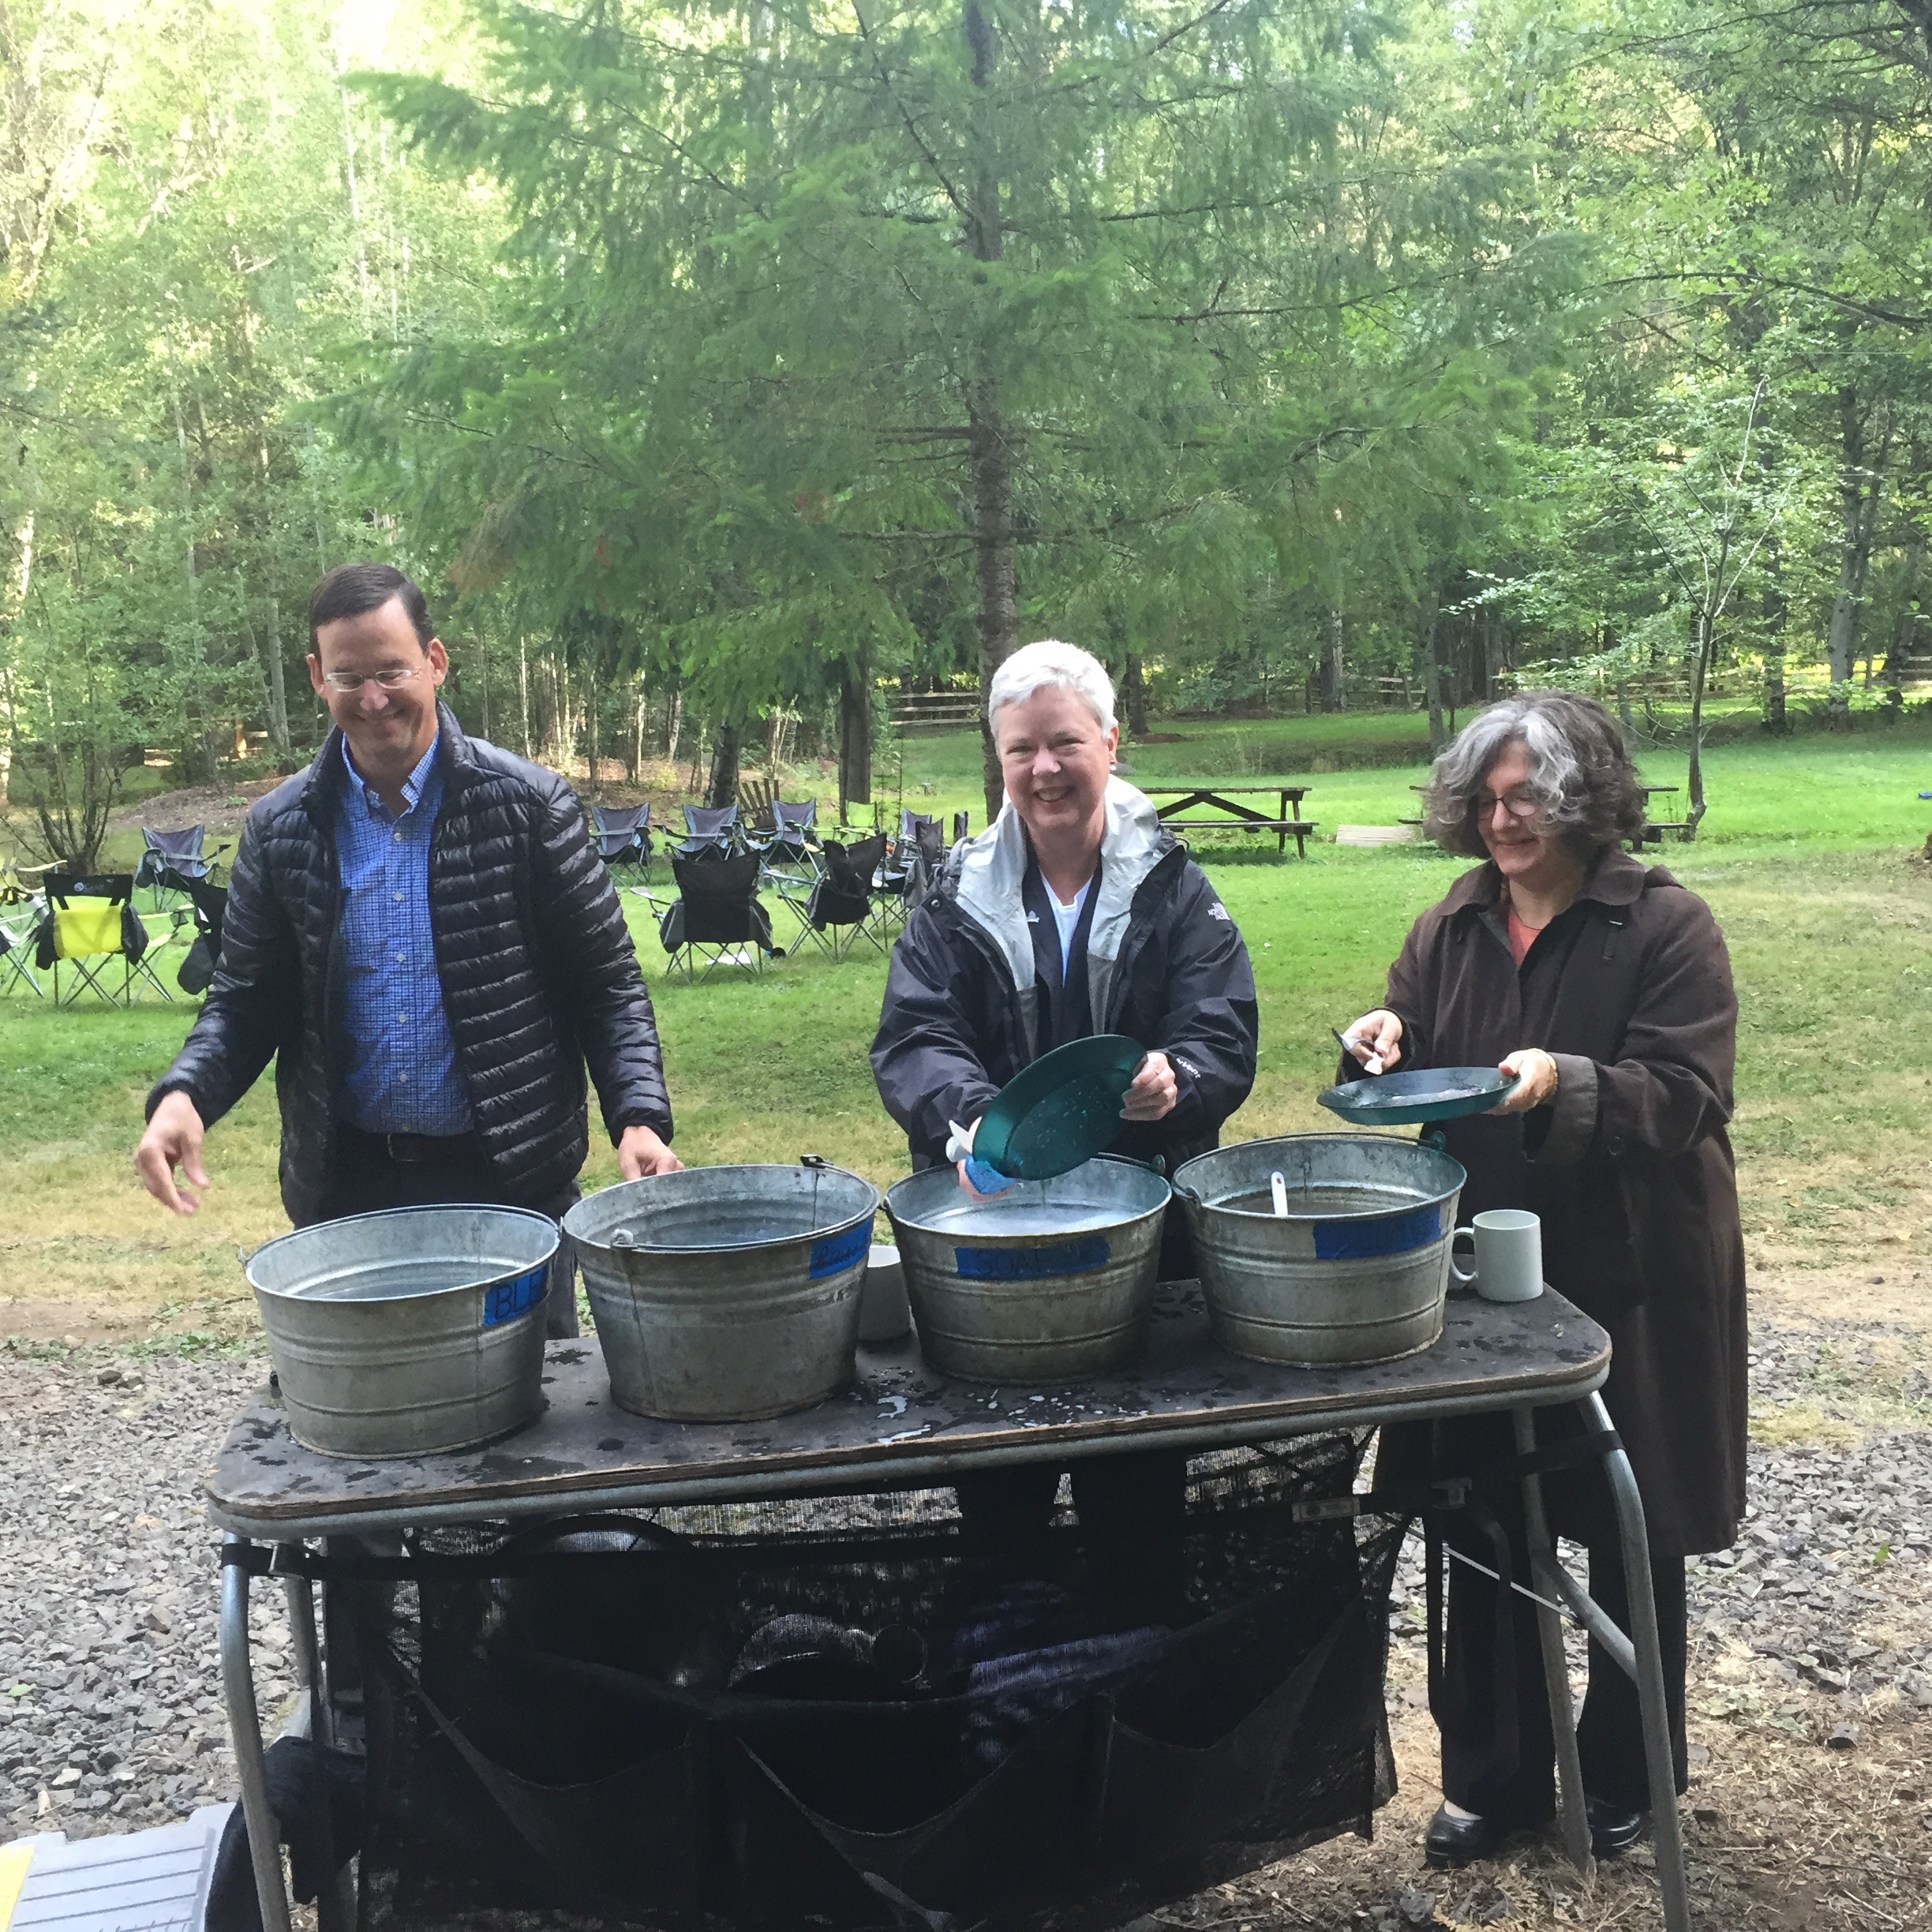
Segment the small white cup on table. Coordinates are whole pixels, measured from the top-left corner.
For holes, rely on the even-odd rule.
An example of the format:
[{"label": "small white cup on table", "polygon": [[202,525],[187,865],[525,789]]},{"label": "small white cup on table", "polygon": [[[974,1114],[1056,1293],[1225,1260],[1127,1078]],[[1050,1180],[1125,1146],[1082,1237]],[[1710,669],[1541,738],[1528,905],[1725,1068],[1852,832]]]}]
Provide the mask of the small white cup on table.
[{"label": "small white cup on table", "polygon": [[1527,1210],[1494,1209],[1476,1215],[1470,1223],[1456,1229],[1455,1238],[1470,1236],[1474,1243],[1474,1268],[1467,1273],[1456,1265],[1452,1250],[1450,1267],[1458,1285],[1473,1287],[1482,1297],[1498,1302],[1522,1302],[1537,1298],[1544,1290],[1540,1216]]}]

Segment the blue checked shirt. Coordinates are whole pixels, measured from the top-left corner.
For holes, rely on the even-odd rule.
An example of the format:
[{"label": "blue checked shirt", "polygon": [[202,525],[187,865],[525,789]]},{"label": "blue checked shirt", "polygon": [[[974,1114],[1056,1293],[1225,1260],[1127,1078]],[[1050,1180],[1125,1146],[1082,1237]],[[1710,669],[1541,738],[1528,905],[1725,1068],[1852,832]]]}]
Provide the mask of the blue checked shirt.
[{"label": "blue checked shirt", "polygon": [[357,773],[345,741],[342,750],[347,776],[337,824],[343,902],[341,936],[347,972],[346,1014],[351,1051],[346,1083],[348,1121],[368,1131],[455,1136],[474,1125],[468,1095],[457,1068],[433,949],[429,894],[429,847],[444,788],[433,742],[402,788],[406,809],[398,818]]}]

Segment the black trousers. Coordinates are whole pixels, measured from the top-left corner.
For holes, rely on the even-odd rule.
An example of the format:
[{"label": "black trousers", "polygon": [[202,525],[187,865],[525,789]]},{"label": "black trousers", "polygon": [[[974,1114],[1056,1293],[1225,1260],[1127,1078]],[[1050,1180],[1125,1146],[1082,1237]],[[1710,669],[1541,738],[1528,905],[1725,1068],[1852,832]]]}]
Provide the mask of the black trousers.
[{"label": "black trousers", "polygon": [[[403,1162],[391,1158],[384,1136],[339,1124],[319,1221],[405,1207],[477,1203],[499,1205],[525,1205],[511,1200],[481,1147],[472,1142],[446,1160]],[[551,1339],[573,1337],[579,1333],[575,1302],[575,1249],[564,1234],[551,1268],[545,1313],[546,1335]],[[540,1210],[558,1221],[579,1196],[573,1185],[564,1196]]]},{"label": "black trousers", "polygon": [[[1507,1687],[1500,1681],[1496,1615],[1499,1584],[1451,1556],[1445,1616],[1443,1674],[1438,1713],[1443,1795],[1464,1810],[1524,1827],[1541,1825],[1555,1816],[1554,1743],[1534,1604],[1512,1590],[1506,1668],[1514,1670],[1515,1724],[1510,1724]],[[1589,1685],[1577,1728],[1583,1783],[1587,1795],[1620,1809],[1648,1810],[1649,1801],[1640,1707],[1635,1685],[1593,1639],[1589,1646]],[[1685,1711],[1687,1611],[1685,1569],[1682,1559],[1653,1554],[1651,1567],[1676,1791],[1687,1785]],[[1629,1629],[1628,1593],[1620,1551],[1612,1545],[1589,1548],[1589,1593],[1619,1627]],[[1514,1580],[1530,1586],[1529,1559],[1520,1515],[1495,1510],[1510,1536]],[[1496,1567],[1492,1545],[1466,1521],[1454,1518],[1447,1539],[1480,1563]]]}]

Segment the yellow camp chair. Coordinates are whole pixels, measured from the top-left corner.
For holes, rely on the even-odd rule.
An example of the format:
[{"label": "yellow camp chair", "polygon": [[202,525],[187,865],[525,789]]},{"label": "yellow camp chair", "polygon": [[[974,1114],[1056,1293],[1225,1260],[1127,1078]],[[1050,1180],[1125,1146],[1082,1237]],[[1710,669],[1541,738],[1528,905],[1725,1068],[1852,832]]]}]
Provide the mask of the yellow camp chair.
[{"label": "yellow camp chair", "polygon": [[[144,957],[149,938],[145,927],[132,904],[133,874],[98,874],[84,877],[50,872],[43,881],[47,908],[37,935],[37,963],[53,973],[54,1003],[73,1005],[84,989],[91,989],[108,1002],[132,1005],[142,981],[171,1003],[172,996]],[[59,969],[63,960],[72,967],[74,982],[63,1002]],[[112,983],[111,962],[118,958],[123,967],[118,987]]]}]

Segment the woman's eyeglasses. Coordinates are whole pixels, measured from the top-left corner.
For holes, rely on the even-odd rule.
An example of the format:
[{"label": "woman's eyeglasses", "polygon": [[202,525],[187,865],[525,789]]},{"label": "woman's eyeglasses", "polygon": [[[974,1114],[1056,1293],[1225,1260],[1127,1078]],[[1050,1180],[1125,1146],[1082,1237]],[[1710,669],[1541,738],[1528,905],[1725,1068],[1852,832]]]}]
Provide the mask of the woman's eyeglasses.
[{"label": "woman's eyeglasses", "polygon": [[1499,805],[1512,818],[1521,820],[1533,818],[1540,810],[1540,803],[1535,798],[1518,793],[1496,796],[1485,793],[1477,795],[1474,801],[1475,811],[1479,819],[1491,819]]},{"label": "woman's eyeglasses", "polygon": [[422,667],[390,668],[366,676],[353,672],[335,671],[322,673],[322,682],[333,691],[350,695],[359,691],[365,683],[374,683],[384,691],[395,691],[417,676]]}]

